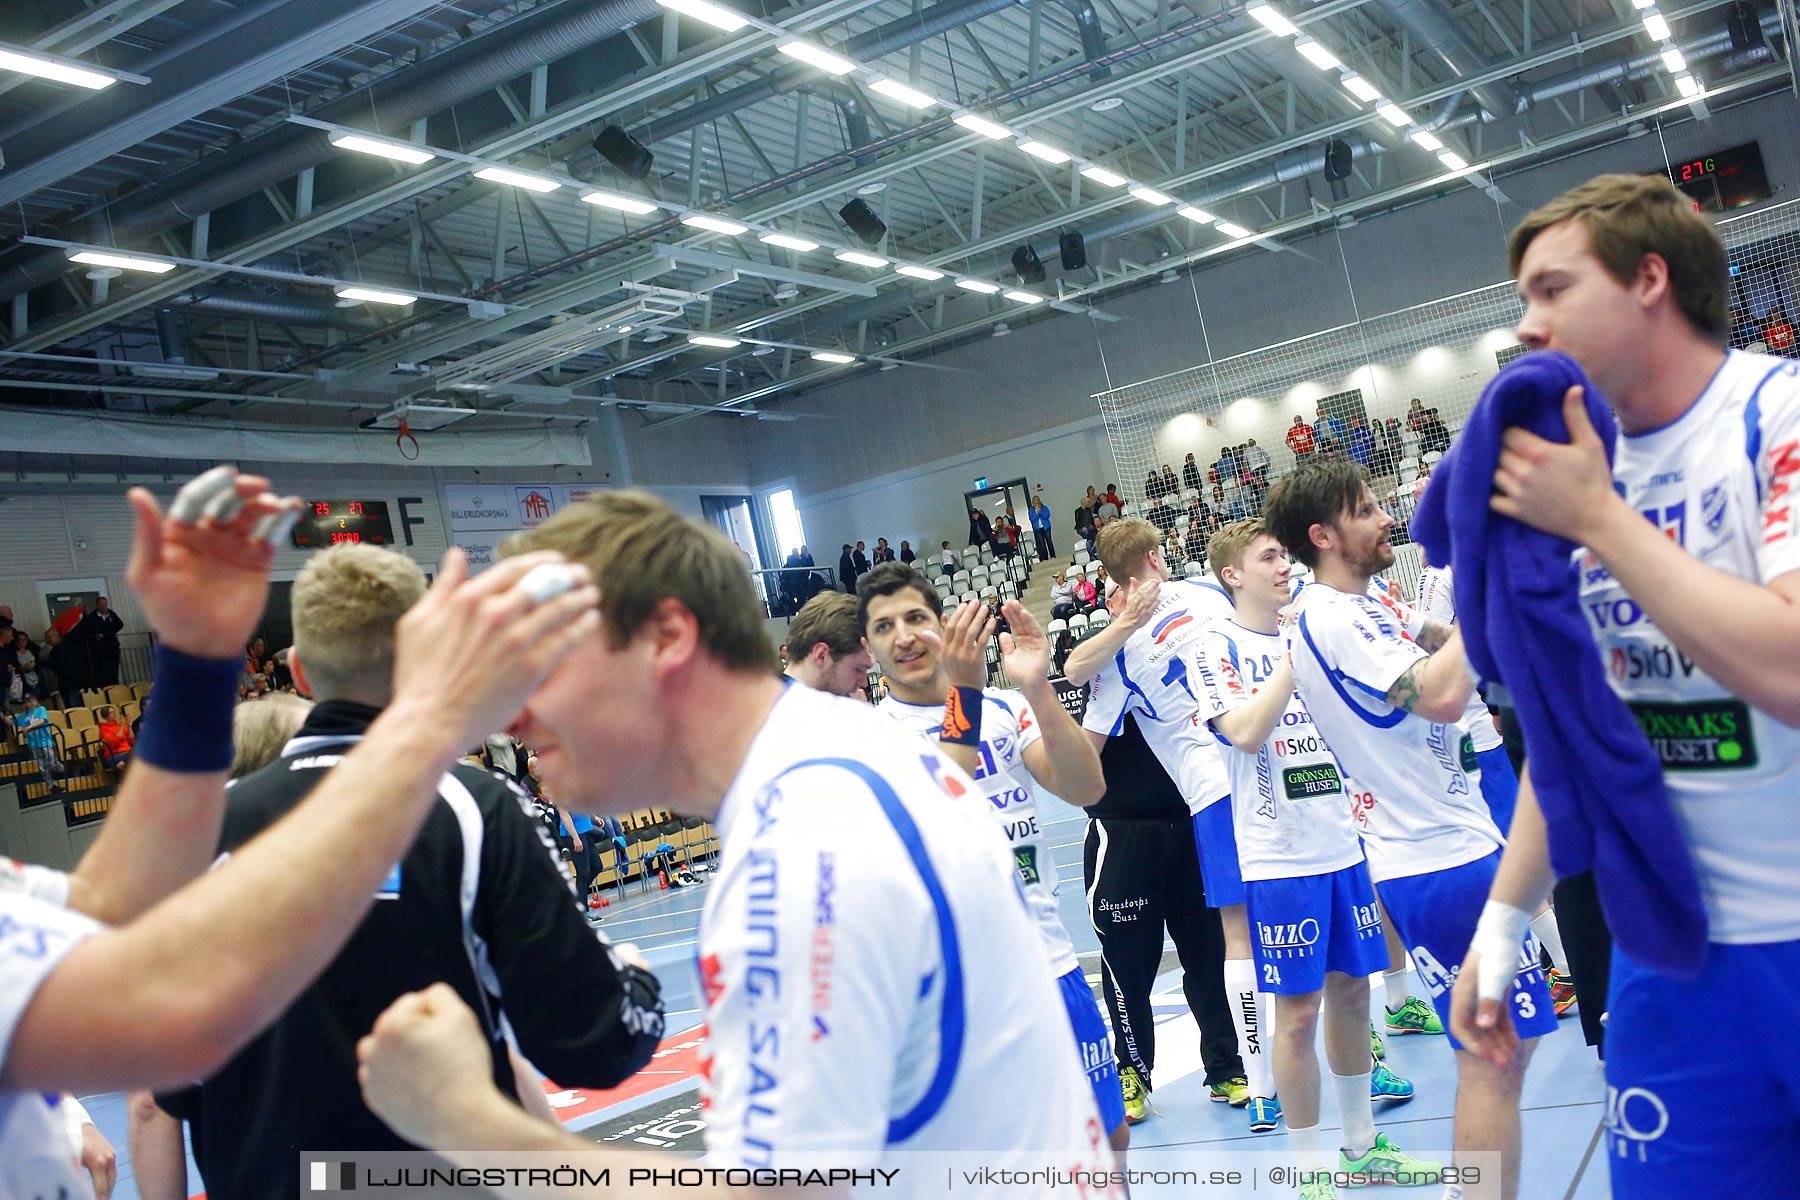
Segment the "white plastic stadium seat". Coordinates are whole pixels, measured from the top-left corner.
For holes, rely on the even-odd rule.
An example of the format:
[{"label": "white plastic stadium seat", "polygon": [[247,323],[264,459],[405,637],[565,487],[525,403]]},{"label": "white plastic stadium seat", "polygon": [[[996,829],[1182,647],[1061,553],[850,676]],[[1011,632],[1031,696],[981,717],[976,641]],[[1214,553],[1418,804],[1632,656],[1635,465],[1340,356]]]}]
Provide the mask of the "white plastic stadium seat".
[{"label": "white plastic stadium seat", "polygon": [[1181,498],[1184,502],[1190,500],[1199,498],[1200,494],[1197,489],[1187,489],[1182,493]]},{"label": "white plastic stadium seat", "polygon": [[1088,563],[1085,568],[1085,572],[1088,578],[1092,579],[1097,577],[1102,566],[1102,564],[1096,560]]},{"label": "white plastic stadium seat", "polygon": [[1097,630],[1110,624],[1110,614],[1104,609],[1096,609],[1089,617],[1090,629]]},{"label": "white plastic stadium seat", "polygon": [[972,582],[972,576],[970,572],[966,571],[957,571],[952,578],[952,587],[958,590],[967,590]]},{"label": "white plastic stadium seat", "polygon": [[1184,571],[1184,576],[1188,579],[1199,579],[1203,577],[1204,571],[1202,564],[1197,560],[1187,562]]},{"label": "white plastic stadium seat", "polygon": [[1018,593],[1015,585],[1010,579],[1001,582],[998,586],[999,597],[1004,600],[1017,598]]},{"label": "white plastic stadium seat", "polygon": [[971,546],[967,546],[961,552],[962,561],[966,564],[973,563],[979,559],[979,551],[977,547]]},{"label": "white plastic stadium seat", "polygon": [[1072,580],[1080,576],[1083,572],[1083,567],[1080,565],[1073,564],[1065,569],[1064,574],[1065,580]]},{"label": "white plastic stadium seat", "polygon": [[1076,547],[1073,555],[1072,562],[1078,565],[1084,564],[1092,558],[1084,543]]},{"label": "white plastic stadium seat", "polygon": [[1052,637],[1060,633],[1067,631],[1069,627],[1067,621],[1061,618],[1051,620],[1046,629],[1047,634]]},{"label": "white plastic stadium seat", "polygon": [[974,591],[964,591],[959,598],[959,603],[964,603],[976,601],[979,597]]},{"label": "white plastic stadium seat", "polygon": [[1068,629],[1079,638],[1089,630],[1090,619],[1087,615],[1078,613],[1068,619]]},{"label": "white plastic stadium seat", "polygon": [[995,599],[998,595],[998,589],[991,585],[982,589],[979,596],[980,599],[984,600]]}]

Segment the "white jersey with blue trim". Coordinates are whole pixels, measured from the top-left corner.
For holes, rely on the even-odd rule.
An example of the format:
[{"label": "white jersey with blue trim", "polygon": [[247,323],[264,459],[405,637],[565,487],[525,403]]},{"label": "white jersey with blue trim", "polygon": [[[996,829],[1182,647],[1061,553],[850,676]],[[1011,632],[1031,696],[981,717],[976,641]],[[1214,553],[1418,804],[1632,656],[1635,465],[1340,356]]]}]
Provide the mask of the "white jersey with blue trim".
[{"label": "white jersey with blue trim", "polygon": [[1457,867],[1489,854],[1504,842],[1479,794],[1472,742],[1459,724],[1432,723],[1385,702],[1391,685],[1428,653],[1413,640],[1424,620],[1393,593],[1350,595],[1317,580],[1299,593],[1287,634],[1297,689],[1314,723],[1357,788],[1352,811],[1363,837],[1372,879],[1378,882]]},{"label": "white jersey with blue trim", "polygon": [[[96,922],[44,897],[46,887],[56,890],[55,873],[39,867],[9,872],[0,892],[0,1069],[4,1068],[18,1024],[41,985],[77,944],[103,928]],[[74,1200],[93,1197],[90,1179],[72,1157],[59,1097],[25,1091],[0,1090],[0,1198],[67,1197]],[[62,895],[67,895],[66,878],[61,885]]]},{"label": "white jersey with blue trim", "polygon": [[[1346,779],[1296,691],[1268,740],[1256,746],[1237,746],[1218,734],[1230,780],[1233,825],[1242,875],[1246,881],[1293,878],[1327,874],[1364,861],[1364,852],[1352,817]],[[1282,635],[1257,632],[1231,621],[1212,624],[1194,643],[1190,668],[1202,720],[1208,722],[1242,706],[1261,690],[1287,652]]]},{"label": "white jersey with blue trim", "polygon": [[[1050,958],[1053,974],[1060,977],[1079,966],[1070,938],[1061,921],[1058,908],[1058,870],[1041,831],[1037,804],[1022,754],[1042,739],[1034,711],[1017,690],[988,689],[984,691],[978,766],[974,780],[989,802],[988,810],[1007,837],[1024,891]],[[909,705],[890,693],[877,708],[935,745],[943,725],[944,705]]]},{"label": "white jersey with blue trim", "polygon": [[[933,747],[865,704],[789,686],[759,731],[716,816],[723,850],[700,924],[698,953],[708,1035],[703,1067],[708,1162],[718,1166],[870,1168],[899,1165],[904,1151],[982,1150],[998,1168],[1026,1165],[1032,1151],[1053,1150],[1089,1169],[1110,1167],[1108,1143],[1064,1007],[1002,835],[974,800],[976,785]],[[933,1181],[903,1170],[894,1191],[928,1195]]]},{"label": "white jersey with blue trim", "polygon": [[[1794,798],[1800,783],[1800,733],[1729,694],[1668,639],[1592,554],[1577,552],[1581,601],[1615,693],[1627,702],[1663,763],[1665,786],[1692,850],[1713,942],[1756,944],[1800,939],[1800,823],[1794,819]],[[1800,362],[1732,350],[1708,387],[1682,417],[1656,431],[1616,439],[1614,478],[1628,503],[1703,563],[1740,578],[1767,584],[1800,567]]]},{"label": "white jersey with blue trim", "polygon": [[[1415,608],[1426,617],[1448,628],[1455,623],[1456,615],[1451,568],[1423,567],[1418,582]],[[1470,736],[1475,750],[1479,755],[1504,743],[1485,701],[1477,693],[1473,693],[1459,722]]]},{"label": "white jersey with blue trim", "polygon": [[1117,737],[1128,712],[1136,712],[1140,731],[1167,773],[1181,791],[1192,814],[1229,795],[1230,784],[1216,738],[1198,716],[1196,694],[1187,676],[1191,642],[1212,622],[1230,619],[1235,609],[1228,595],[1217,584],[1187,580],[1168,580],[1161,585],[1157,606],[1149,621],[1131,635],[1123,648],[1094,676],[1083,720],[1084,729]]}]

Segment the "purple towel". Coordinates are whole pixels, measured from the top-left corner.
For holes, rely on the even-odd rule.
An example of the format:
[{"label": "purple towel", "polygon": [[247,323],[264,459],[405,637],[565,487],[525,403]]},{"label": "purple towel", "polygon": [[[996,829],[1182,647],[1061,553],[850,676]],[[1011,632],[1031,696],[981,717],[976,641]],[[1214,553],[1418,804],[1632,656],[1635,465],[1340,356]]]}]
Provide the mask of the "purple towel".
[{"label": "purple towel", "polygon": [[1559,878],[1592,868],[1615,941],[1634,959],[1672,977],[1696,977],[1706,956],[1707,922],[1692,858],[1665,791],[1660,763],[1623,701],[1612,690],[1579,602],[1573,543],[1493,513],[1488,505],[1505,429],[1519,425],[1552,441],[1568,442],[1562,401],[1569,386],[1584,386],[1589,417],[1611,456],[1615,433],[1613,415],[1574,360],[1558,352],[1537,352],[1522,357],[1493,378],[1431,480],[1409,529],[1433,564],[1451,564],[1458,620],[1472,665],[1483,678],[1501,680],[1512,695],[1527,743],[1530,776],[1548,827],[1551,865]]}]

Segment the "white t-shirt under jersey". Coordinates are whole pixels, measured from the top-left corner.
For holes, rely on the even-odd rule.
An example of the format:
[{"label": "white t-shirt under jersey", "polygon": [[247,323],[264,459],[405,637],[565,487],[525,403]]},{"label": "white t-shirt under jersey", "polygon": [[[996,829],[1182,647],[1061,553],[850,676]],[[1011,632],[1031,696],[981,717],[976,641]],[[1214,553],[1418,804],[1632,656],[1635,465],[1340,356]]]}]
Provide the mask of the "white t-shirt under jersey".
[{"label": "white t-shirt under jersey", "polygon": [[1215,737],[1199,718],[1194,690],[1186,676],[1191,644],[1209,623],[1231,617],[1234,608],[1228,596],[1216,584],[1172,579],[1161,584],[1157,607],[1149,621],[1133,633],[1123,648],[1092,678],[1083,727],[1112,737],[1121,733],[1126,712],[1138,713],[1138,728],[1167,773],[1180,789],[1191,812],[1196,813],[1229,794],[1230,784]]},{"label": "white t-shirt under jersey", "polygon": [[[1422,569],[1418,583],[1416,609],[1431,620],[1448,627],[1454,624],[1456,616],[1451,569],[1426,566]],[[1471,737],[1474,748],[1478,754],[1502,745],[1503,741],[1485,701],[1477,693],[1472,695],[1460,722]]]},{"label": "white t-shirt under jersey", "polygon": [[[1241,869],[1244,880],[1282,879],[1327,874],[1362,862],[1364,857],[1341,770],[1296,691],[1269,739],[1259,746],[1237,746],[1218,735],[1231,783],[1232,816]],[[1209,722],[1242,706],[1261,690],[1287,652],[1282,635],[1260,633],[1231,621],[1212,624],[1195,642],[1190,668],[1202,721]]]},{"label": "white t-shirt under jersey", "polygon": [[[59,872],[0,859],[0,1069],[6,1063],[17,1026],[40,986],[75,945],[102,928],[97,922],[63,907],[68,894],[67,878]],[[40,1197],[92,1198],[91,1180],[71,1155],[59,1098],[34,1092],[0,1091],[0,1199],[33,1200]]]},{"label": "white t-shirt under jersey", "polygon": [[1424,622],[1397,596],[1350,595],[1317,580],[1299,593],[1288,635],[1297,688],[1318,730],[1363,796],[1356,810],[1372,876],[1376,883],[1460,866],[1493,852],[1503,841],[1478,792],[1472,744],[1459,724],[1436,724],[1389,705],[1384,698],[1393,682],[1427,654],[1412,638]]},{"label": "white t-shirt under jersey", "polygon": [[[1669,641],[1595,558],[1577,553],[1582,605],[1615,692],[1630,703],[1665,765],[1664,780],[1695,861],[1714,942],[1764,943],[1800,939],[1800,825],[1795,806],[1800,789],[1800,732],[1736,700]],[[1800,362],[1732,351],[1705,391],[1682,417],[1657,431],[1617,439],[1613,474],[1627,501],[1695,557],[1722,572],[1766,584],[1800,568]]]},{"label": "white t-shirt under jersey", "polygon": [[[708,1160],[720,1166],[898,1166],[900,1150],[981,1150],[996,1169],[1023,1166],[1032,1150],[1055,1150],[1084,1169],[1109,1169],[1111,1153],[1058,988],[1024,899],[1007,842],[974,800],[977,785],[932,747],[868,705],[788,686],[757,733],[716,817],[723,853],[701,917],[698,954],[709,1036],[704,1064]],[[929,1195],[933,1181],[903,1170],[894,1189],[902,1195]],[[973,1188],[972,1195],[1012,1195],[1003,1188]]]},{"label": "white t-shirt under jersey", "polygon": [[[983,692],[979,761],[975,781],[989,802],[988,810],[1008,838],[1024,891],[1051,960],[1053,973],[1059,977],[1079,967],[1070,938],[1060,919],[1057,900],[1059,881],[1057,867],[1041,832],[1038,810],[1023,752],[1042,738],[1034,711],[1017,690],[988,689]],[[918,705],[904,703],[891,694],[876,707],[935,745],[943,724],[944,704]]]}]

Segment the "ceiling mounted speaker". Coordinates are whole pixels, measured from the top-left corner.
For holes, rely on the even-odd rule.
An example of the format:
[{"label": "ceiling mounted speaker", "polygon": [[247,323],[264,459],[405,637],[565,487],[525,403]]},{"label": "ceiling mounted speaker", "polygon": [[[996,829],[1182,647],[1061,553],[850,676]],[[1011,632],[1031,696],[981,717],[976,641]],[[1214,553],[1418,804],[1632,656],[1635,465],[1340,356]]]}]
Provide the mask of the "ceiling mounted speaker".
[{"label": "ceiling mounted speaker", "polygon": [[1324,153],[1323,174],[1330,187],[1334,201],[1341,202],[1348,199],[1349,191],[1347,181],[1351,174],[1354,158],[1352,149],[1345,140],[1334,138],[1327,142]]},{"label": "ceiling mounted speaker", "polygon": [[839,214],[845,225],[870,247],[878,245],[887,233],[887,227],[865,200],[854,199],[840,209]]},{"label": "ceiling mounted speaker", "polygon": [[654,157],[651,151],[631,137],[625,130],[615,125],[608,125],[593,140],[593,147],[608,163],[630,178],[640,180],[646,177],[652,169]]},{"label": "ceiling mounted speaker", "polygon": [[1029,244],[1016,247],[1011,256],[1011,264],[1014,271],[1023,283],[1032,284],[1044,281],[1046,277],[1046,271],[1038,255]]},{"label": "ceiling mounted speaker", "polygon": [[1087,266],[1087,257],[1084,237],[1079,231],[1071,230],[1062,234],[1059,240],[1059,251],[1061,266],[1065,272],[1080,270]]}]

